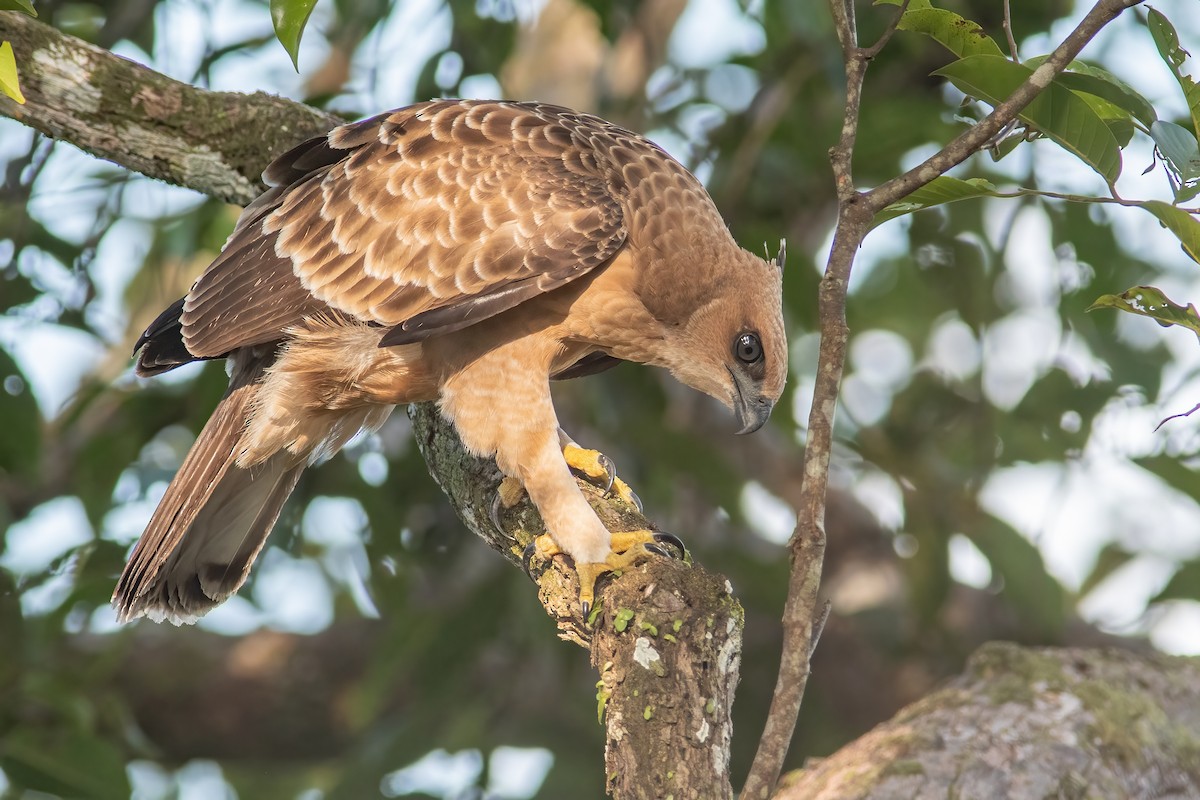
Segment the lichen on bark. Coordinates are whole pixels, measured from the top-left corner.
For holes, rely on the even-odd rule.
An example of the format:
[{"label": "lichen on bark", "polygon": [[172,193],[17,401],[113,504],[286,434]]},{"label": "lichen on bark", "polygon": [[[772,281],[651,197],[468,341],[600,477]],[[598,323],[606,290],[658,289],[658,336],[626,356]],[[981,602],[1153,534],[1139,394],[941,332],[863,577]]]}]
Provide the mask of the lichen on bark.
[{"label": "lichen on bark", "polygon": [[965,797],[1186,798],[1200,797],[1200,698],[1194,688],[1200,684],[1200,659],[1138,654],[1119,650],[1036,649],[995,642],[974,653],[964,674],[833,755],[789,776],[778,800]]}]

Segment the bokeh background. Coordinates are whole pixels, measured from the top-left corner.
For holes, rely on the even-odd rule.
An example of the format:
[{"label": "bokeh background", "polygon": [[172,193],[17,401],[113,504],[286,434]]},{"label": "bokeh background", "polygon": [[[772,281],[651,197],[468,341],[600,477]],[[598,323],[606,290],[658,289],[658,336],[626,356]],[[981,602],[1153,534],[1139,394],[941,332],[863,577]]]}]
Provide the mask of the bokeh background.
[{"label": "bokeh background", "polygon": [[[600,797],[604,780],[592,674],[583,652],[556,639],[528,581],[465,531],[424,470],[402,414],[303,478],[246,588],[193,629],[117,625],[107,600],[123,560],[226,383],[221,364],[192,365],[152,381],[133,378],[129,353],[138,332],[215,257],[239,209],[123,171],[0,119],[0,795],[5,797],[187,798]],[[825,589],[834,613],[817,654],[791,763],[830,752],[938,684],[982,641],[1119,646],[1200,654],[1200,510],[1196,498],[1197,421],[1157,422],[1200,401],[1194,335],[1111,311],[1085,312],[1096,296],[1152,282],[1180,301],[1198,298],[1197,267],[1144,211],[1026,199],[970,201],[887,223],[870,235],[853,279],[848,318],[854,333],[837,430]],[[434,96],[536,98],[595,112],[651,136],[701,176],[740,242],[756,251],[788,237],[785,301],[792,347],[791,383],[767,430],[737,438],[727,412],[651,370],[629,366],[555,387],[560,418],[578,441],[609,453],[659,525],[684,537],[698,560],[727,574],[748,611],[741,685],[735,710],[734,777],[746,774],[774,682],[787,558],[815,358],[815,291],[836,211],[826,155],[841,125],[841,58],[824,3],[730,0],[319,0],[299,51],[299,73],[273,35],[267,3],[250,0],[38,0],[40,20],[179,79],[218,90],[277,92],[354,118]],[[866,87],[855,177],[869,187],[920,161],[963,127],[957,95],[929,73],[950,59],[933,41],[901,32],[873,66]],[[1085,53],[1148,96],[1163,117],[1187,117],[1182,99],[1136,11],[1123,15]],[[1104,193],[1100,178],[1046,141],[994,161],[982,155],[954,174],[1056,191]],[[1046,53],[1087,10],[1070,2],[1013,2],[1013,26],[1023,57]],[[1124,194],[1171,198],[1147,139],[1125,150]],[[1200,19],[1191,0],[1162,0],[1185,45],[1200,46]],[[947,2],[1002,40],[1000,2]],[[893,10],[860,8],[864,41],[880,33]]]}]

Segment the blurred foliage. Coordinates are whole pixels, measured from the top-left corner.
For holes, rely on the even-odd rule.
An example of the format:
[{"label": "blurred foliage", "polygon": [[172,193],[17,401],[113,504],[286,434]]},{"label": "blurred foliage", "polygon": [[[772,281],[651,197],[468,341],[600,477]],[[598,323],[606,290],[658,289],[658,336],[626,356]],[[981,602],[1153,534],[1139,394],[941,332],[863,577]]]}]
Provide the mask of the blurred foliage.
[{"label": "blurred foliage", "polygon": [[[136,381],[127,356],[138,333],[216,254],[236,219],[236,209],[159,188],[0,123],[0,345],[0,521],[6,530],[0,566],[0,796],[128,797],[132,780],[148,798],[224,781],[243,797],[481,796],[503,766],[501,746],[548,749],[554,759],[538,797],[565,797],[602,784],[602,729],[595,723],[594,677],[578,650],[558,642],[524,578],[466,535],[425,471],[402,415],[303,478],[249,584],[210,630],[114,629],[106,600],[133,538],[226,384],[221,364],[186,369],[177,379]],[[1088,309],[1097,298],[1163,278],[1172,288],[1195,286],[1174,248],[1127,246],[1128,216],[1044,196],[1087,182],[1037,142],[973,160],[970,179],[935,185],[873,234],[859,267],[847,315],[854,334],[839,435],[827,581],[836,614],[819,650],[793,759],[829,753],[957,669],[971,648],[990,636],[1043,644],[1096,641],[1078,622],[1078,605],[1139,561],[1170,561],[1141,631],[1166,607],[1200,600],[1200,525],[1178,533],[1172,550],[1113,510],[1114,527],[1097,533],[1076,586],[1048,570],[1041,541],[985,497],[997,476],[1037,464],[1067,479],[1105,458],[1134,462],[1167,493],[1194,495],[1197,442],[1186,421],[1124,450],[1112,427],[1144,426],[1159,402],[1190,405],[1197,364],[1147,321]],[[789,237],[785,306],[794,343],[793,377],[768,432],[734,441],[722,411],[649,370],[629,366],[556,387],[561,419],[577,440],[607,451],[663,527],[681,534],[698,560],[729,575],[748,612],[733,773],[745,774],[774,680],[787,560],[748,484],[787,502],[795,497],[813,362],[817,272],[835,210],[826,154],[842,126],[841,57],[828,17],[801,3],[722,4],[753,44],[727,47],[667,38],[682,13],[712,13],[712,5],[551,0],[578,38],[570,54],[596,67],[572,103],[663,139],[706,179],[737,238],[748,247]],[[543,90],[505,70],[521,58],[552,83],[563,66],[528,33],[530,7],[507,0],[433,2],[319,1],[302,40],[294,17],[285,18],[301,78],[273,39],[266,1],[200,5],[176,0],[38,1],[41,21],[214,89],[260,65],[247,89],[275,89],[351,116],[378,111],[376,97],[460,95],[489,75],[512,97]],[[934,72],[979,43],[937,42],[945,17],[907,24],[875,62],[865,89],[855,175],[864,187],[884,181],[956,134],[977,107],[960,107]],[[1196,182],[1188,144],[1115,84],[1084,63],[1063,91],[1101,92],[1154,138],[1163,186],[1179,201]],[[438,750],[481,752],[462,789],[437,789],[400,770]],[[1192,131],[1195,93],[1178,61],[1180,33],[1154,20],[1163,81],[1187,93],[1173,126]],[[1072,9],[1057,2],[1012,4],[1017,41],[1044,41]],[[981,591],[955,579],[951,542],[966,539],[991,569]],[[1000,40],[1000,3],[963,0],[945,5]],[[1130,210],[1145,229],[1161,221],[1186,241],[1187,226],[1159,207]],[[861,8],[862,40],[881,34],[894,9]],[[413,62],[409,86],[395,87],[388,63]],[[317,593],[297,620],[286,583],[294,593]],[[59,408],[44,396],[66,384],[73,391]],[[71,508],[81,511],[69,531],[57,522]],[[313,4],[272,0],[271,8],[309,9]],[[1152,35],[1131,22],[1120,36]]]}]

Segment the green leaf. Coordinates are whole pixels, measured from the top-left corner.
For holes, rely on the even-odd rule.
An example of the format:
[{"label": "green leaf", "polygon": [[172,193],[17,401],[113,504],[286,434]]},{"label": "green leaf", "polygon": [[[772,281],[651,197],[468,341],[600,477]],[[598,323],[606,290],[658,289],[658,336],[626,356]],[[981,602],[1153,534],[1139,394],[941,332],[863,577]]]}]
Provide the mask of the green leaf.
[{"label": "green leaf", "polygon": [[1124,148],[1132,138],[1135,129],[1131,114],[1125,110],[1101,97],[1087,93],[1076,92],[1077,96],[1084,100],[1108,127],[1119,147]]},{"label": "green leaf", "polygon": [[1185,253],[1195,261],[1200,262],[1200,221],[1187,212],[1177,207],[1162,201],[1151,200],[1134,204],[1155,215],[1164,226],[1178,238]]},{"label": "green leaf", "polygon": [[1200,560],[1194,560],[1183,563],[1164,588],[1149,601],[1152,603],[1181,599],[1190,600],[1200,600]]},{"label": "green leaf", "polygon": [[6,41],[0,44],[0,92],[20,104],[24,104],[25,100],[18,83],[18,76],[14,53],[11,44]]},{"label": "green leaf", "polygon": [[35,18],[39,15],[30,0],[0,0],[0,11],[19,11]]},{"label": "green leaf", "polygon": [[77,731],[60,731],[48,736],[48,731],[28,729],[8,736],[0,749],[0,764],[7,775],[16,785],[67,797],[85,797],[100,800],[128,798],[130,789],[123,758],[115,747],[97,736]]},{"label": "green leaf", "polygon": [[1102,295],[1089,307],[1089,311],[1100,308],[1113,308],[1135,314],[1150,317],[1164,327],[1175,325],[1191,329],[1200,339],[1200,316],[1193,305],[1181,306],[1171,301],[1157,287],[1147,286],[1136,286],[1118,295]]},{"label": "green leaf", "polygon": [[1161,56],[1173,73],[1183,92],[1191,117],[1194,130],[1200,130],[1200,88],[1192,78],[1180,70],[1189,55],[1182,47],[1175,29],[1168,19],[1160,12],[1151,8],[1148,13],[1147,23],[1154,41]]},{"label": "green leaf", "polygon": [[1104,118],[1104,122],[1108,127],[1119,147],[1124,148],[1131,141],[1135,131],[1135,127],[1132,121],[1128,118],[1119,119],[1111,118]]},{"label": "green leaf", "polygon": [[927,208],[966,199],[996,195],[996,186],[980,177],[966,180],[947,176],[939,176],[929,183],[899,201],[888,206],[875,215],[871,226],[875,227],[889,220]]},{"label": "green leaf", "polygon": [[[1115,182],[1121,171],[1120,149],[1116,140],[1106,124],[1082,98],[1063,86],[1053,82],[1019,113],[1019,118],[1077,156],[1100,174],[1110,184]],[[963,92],[995,106],[1007,99],[1034,72],[1030,68],[995,55],[973,55],[952,63],[933,73],[945,77]]]},{"label": "green leaf", "polygon": [[317,0],[271,0],[270,5],[272,20],[276,36],[291,57],[294,67],[298,70],[298,49],[305,28]]},{"label": "green leaf", "polygon": [[[1148,128],[1157,118],[1157,113],[1148,100],[1126,83],[1106,70],[1078,61],[1069,63],[1067,70],[1059,75],[1055,81],[1078,93],[1090,94],[1104,99],[1126,111]],[[1026,66],[1035,69],[1047,60],[1048,56],[1039,56],[1025,61]]]},{"label": "green leaf", "polygon": [[18,366],[6,351],[0,350],[0,419],[4,419],[4,424],[0,429],[0,473],[9,472],[15,475],[34,476],[42,448],[42,423],[39,410],[30,385]]},{"label": "green leaf", "polygon": [[1200,195],[1200,180],[1189,185],[1183,185],[1176,189],[1174,203],[1181,204],[1187,203],[1199,195]]},{"label": "green leaf", "polygon": [[1200,147],[1198,147],[1196,136],[1190,131],[1176,124],[1165,121],[1157,121],[1150,127],[1150,133],[1160,153],[1169,163],[1183,181],[1190,181],[1200,177]]},{"label": "green leaf", "polygon": [[951,11],[927,7],[914,9],[911,5],[901,19],[897,29],[924,34],[932,38],[960,58],[972,55],[992,55],[1003,57],[1003,53],[996,41],[986,34],[980,25]]}]

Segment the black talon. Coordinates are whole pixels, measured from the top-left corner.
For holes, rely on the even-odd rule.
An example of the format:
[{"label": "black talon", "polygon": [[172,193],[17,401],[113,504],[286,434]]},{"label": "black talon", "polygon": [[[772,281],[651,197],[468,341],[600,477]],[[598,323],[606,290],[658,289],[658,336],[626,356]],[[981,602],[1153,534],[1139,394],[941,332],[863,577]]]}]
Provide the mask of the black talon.
[{"label": "black talon", "polygon": [[643,545],[644,549],[665,558],[675,558],[672,554],[668,553],[665,549],[655,544],[647,543]]},{"label": "black talon", "polygon": [[501,524],[501,518],[502,502],[500,493],[498,491],[494,497],[489,512],[489,518],[495,529],[500,532],[505,533],[504,529]]},{"label": "black talon", "polygon": [[[653,536],[654,542],[668,545],[678,551],[680,557],[686,556],[687,551],[685,546],[681,539],[672,534],[663,532],[654,532]],[[663,553],[669,557],[676,557],[674,556]]]},{"label": "black talon", "polygon": [[606,497],[610,495],[616,476],[616,470],[614,462],[606,455],[601,453],[597,459],[599,464],[605,471],[605,475],[606,485],[603,486],[603,492]]},{"label": "black talon", "polygon": [[581,602],[582,617],[585,623],[587,622],[590,612],[591,608],[589,602]]},{"label": "black talon", "polygon": [[631,488],[628,490],[633,504],[636,508],[639,513],[643,513],[644,511],[643,504],[639,497]]}]

